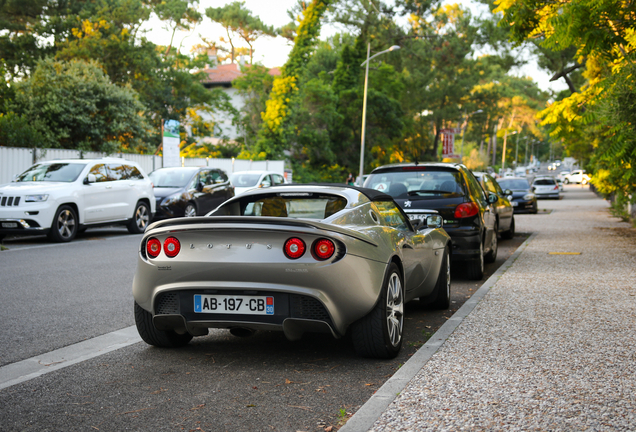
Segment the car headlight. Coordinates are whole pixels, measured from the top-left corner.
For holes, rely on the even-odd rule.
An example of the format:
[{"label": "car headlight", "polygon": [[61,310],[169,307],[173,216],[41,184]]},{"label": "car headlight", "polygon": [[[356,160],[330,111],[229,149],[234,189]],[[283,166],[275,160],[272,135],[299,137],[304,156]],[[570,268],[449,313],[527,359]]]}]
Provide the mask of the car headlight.
[{"label": "car headlight", "polygon": [[36,195],[29,195],[25,196],[25,202],[43,202],[47,200],[49,195],[47,194],[40,194]]},{"label": "car headlight", "polygon": [[529,193],[523,196],[524,201],[525,200],[532,200],[535,196],[535,194],[531,193]]},{"label": "car headlight", "polygon": [[168,197],[163,201],[161,205],[164,205],[168,206],[177,203],[181,198],[181,193],[177,193]]}]

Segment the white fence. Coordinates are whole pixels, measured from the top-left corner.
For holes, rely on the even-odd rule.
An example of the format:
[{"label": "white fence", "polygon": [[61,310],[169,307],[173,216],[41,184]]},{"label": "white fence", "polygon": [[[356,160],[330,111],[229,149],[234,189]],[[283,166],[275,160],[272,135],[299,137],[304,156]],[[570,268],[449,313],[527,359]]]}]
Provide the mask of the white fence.
[{"label": "white fence", "polygon": [[[29,168],[34,162],[62,159],[76,159],[81,157],[85,159],[106,157],[104,153],[90,152],[85,152],[81,155],[78,150],[54,149],[36,149],[34,158],[33,149],[5,147],[0,147],[0,184],[8,183],[17,175]],[[236,171],[255,170],[269,170],[284,173],[284,161],[277,160],[271,161],[256,161],[233,159],[191,158],[182,158],[182,166],[207,166],[222,169],[229,174]],[[162,156],[131,154],[126,153],[109,156],[123,158],[137,163],[148,173],[163,166]]]}]

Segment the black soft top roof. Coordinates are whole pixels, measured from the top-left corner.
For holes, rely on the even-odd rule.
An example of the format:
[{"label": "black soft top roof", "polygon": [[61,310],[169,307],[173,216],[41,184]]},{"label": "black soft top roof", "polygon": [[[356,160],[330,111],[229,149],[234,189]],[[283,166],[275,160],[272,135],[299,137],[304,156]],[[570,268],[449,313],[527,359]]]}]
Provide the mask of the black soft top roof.
[{"label": "black soft top roof", "polygon": [[393,197],[385,193],[372,189],[349,185],[342,183],[296,183],[290,184],[279,184],[268,187],[271,188],[279,187],[300,186],[314,186],[337,187],[346,188],[356,190],[364,195],[372,201],[393,201]]}]

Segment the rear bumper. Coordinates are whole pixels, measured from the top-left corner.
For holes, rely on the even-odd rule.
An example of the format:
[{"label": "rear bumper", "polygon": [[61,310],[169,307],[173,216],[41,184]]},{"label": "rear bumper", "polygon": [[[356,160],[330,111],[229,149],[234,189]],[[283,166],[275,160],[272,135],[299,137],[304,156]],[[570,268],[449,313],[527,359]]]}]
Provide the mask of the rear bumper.
[{"label": "rear bumper", "polygon": [[452,252],[451,257],[453,261],[463,261],[479,259],[481,236],[479,229],[471,226],[469,227],[447,228],[446,230],[451,239],[452,245]]}]

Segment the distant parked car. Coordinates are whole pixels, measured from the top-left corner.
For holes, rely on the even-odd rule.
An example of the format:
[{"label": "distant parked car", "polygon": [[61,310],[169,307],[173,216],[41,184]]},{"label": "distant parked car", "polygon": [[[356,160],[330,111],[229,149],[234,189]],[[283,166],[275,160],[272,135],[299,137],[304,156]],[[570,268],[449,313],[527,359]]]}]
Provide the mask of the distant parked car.
[{"label": "distant parked car", "polygon": [[156,220],[177,217],[191,217],[203,215],[214,209],[234,195],[234,189],[226,173],[221,169],[202,167],[167,167],[155,170],[149,176],[154,185],[154,192],[156,199]]},{"label": "distant parked car", "polygon": [[238,171],[240,172],[235,172],[230,175],[230,180],[235,188],[235,193],[237,196],[248,190],[255,188],[263,188],[286,183],[285,176],[281,173],[270,171]]},{"label": "distant parked car", "polygon": [[492,204],[495,210],[497,217],[498,232],[503,239],[510,239],[514,237],[515,230],[514,209],[507,197],[513,193],[509,190],[504,191],[492,176],[483,172],[473,172],[473,173],[482,186],[484,190],[487,194],[491,193],[496,194],[499,198],[496,202]]},{"label": "distant parked car", "polygon": [[566,184],[573,183],[586,185],[589,182],[590,178],[585,172],[584,170],[574,170],[569,174],[564,176],[563,182]]},{"label": "distant parked car", "polygon": [[119,158],[103,158],[99,159],[73,159],[50,161],[36,164],[17,176],[13,182],[0,186],[0,239],[7,235],[47,234],[50,240],[57,242],[71,242],[79,231],[99,225],[118,223],[126,225],[130,233],[143,233],[150,221],[155,210],[155,199],[151,182],[138,164]]},{"label": "distant parked car", "polygon": [[534,188],[534,192],[537,198],[549,198],[560,199],[560,189],[557,182],[553,177],[543,176],[538,176],[533,180],[532,187]]},{"label": "distant parked car", "polygon": [[470,279],[479,280],[483,277],[484,262],[494,262],[498,252],[497,219],[492,205],[499,199],[495,193],[486,194],[472,173],[463,165],[455,163],[408,163],[388,165],[374,169],[365,182],[364,187],[374,189],[386,193],[392,197],[411,219],[425,219],[427,215],[438,214],[443,217],[445,229],[451,237],[453,249],[451,257],[453,261],[461,261],[460,265]]},{"label": "distant parked car", "polygon": [[514,177],[510,178],[499,179],[498,184],[504,189],[510,190],[512,194],[508,196],[511,197],[511,204],[513,205],[515,213],[520,213],[527,212],[536,214],[538,211],[537,200],[533,190],[527,179],[522,177],[517,178]]}]

